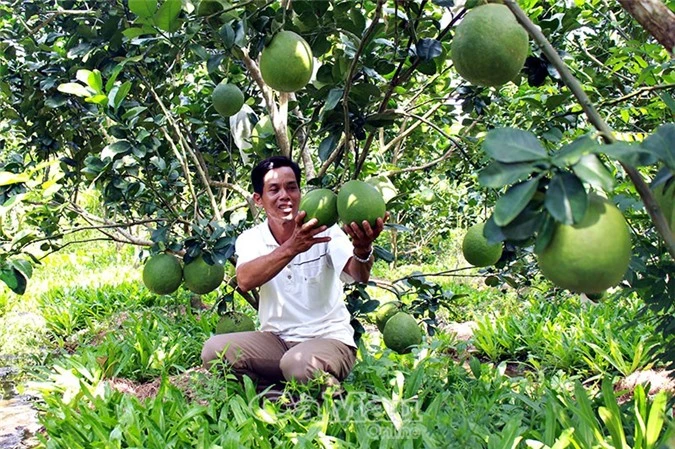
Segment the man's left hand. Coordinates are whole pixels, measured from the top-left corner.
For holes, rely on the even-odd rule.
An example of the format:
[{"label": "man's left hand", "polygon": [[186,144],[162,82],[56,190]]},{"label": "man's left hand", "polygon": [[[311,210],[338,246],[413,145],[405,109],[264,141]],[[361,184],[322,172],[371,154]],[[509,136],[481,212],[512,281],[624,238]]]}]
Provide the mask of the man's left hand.
[{"label": "man's left hand", "polygon": [[369,253],[373,241],[375,241],[382,231],[384,227],[384,224],[388,219],[390,215],[387,211],[384,218],[378,218],[374,226],[371,226],[365,219],[360,225],[356,222],[353,222],[348,225],[344,225],[342,230],[350,236],[355,250],[359,250],[363,253]]}]

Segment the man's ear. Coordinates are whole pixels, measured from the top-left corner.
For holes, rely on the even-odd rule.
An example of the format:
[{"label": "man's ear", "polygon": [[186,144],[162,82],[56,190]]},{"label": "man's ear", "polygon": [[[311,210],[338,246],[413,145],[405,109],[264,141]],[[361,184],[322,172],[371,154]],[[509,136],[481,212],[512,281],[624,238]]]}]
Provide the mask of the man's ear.
[{"label": "man's ear", "polygon": [[252,197],[255,203],[258,207],[262,207],[262,199],[261,195],[256,192],[254,192]]}]

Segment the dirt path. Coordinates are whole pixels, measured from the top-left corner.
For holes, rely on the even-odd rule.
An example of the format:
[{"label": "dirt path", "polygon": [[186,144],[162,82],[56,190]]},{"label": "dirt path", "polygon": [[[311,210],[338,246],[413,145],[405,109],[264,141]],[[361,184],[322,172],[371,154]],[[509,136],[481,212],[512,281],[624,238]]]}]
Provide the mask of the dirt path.
[{"label": "dirt path", "polygon": [[35,435],[41,428],[37,416],[37,411],[33,406],[34,397],[27,395],[19,395],[16,390],[14,380],[17,375],[17,369],[0,366],[0,449],[23,449],[35,447],[38,442]]}]

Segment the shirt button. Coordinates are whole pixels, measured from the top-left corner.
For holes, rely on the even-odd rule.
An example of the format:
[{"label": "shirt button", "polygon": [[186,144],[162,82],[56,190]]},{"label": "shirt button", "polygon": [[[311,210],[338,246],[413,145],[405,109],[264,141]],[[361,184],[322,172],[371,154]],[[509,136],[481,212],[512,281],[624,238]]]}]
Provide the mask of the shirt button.
[{"label": "shirt button", "polygon": [[289,280],[292,279],[292,276],[289,274],[287,277]]}]

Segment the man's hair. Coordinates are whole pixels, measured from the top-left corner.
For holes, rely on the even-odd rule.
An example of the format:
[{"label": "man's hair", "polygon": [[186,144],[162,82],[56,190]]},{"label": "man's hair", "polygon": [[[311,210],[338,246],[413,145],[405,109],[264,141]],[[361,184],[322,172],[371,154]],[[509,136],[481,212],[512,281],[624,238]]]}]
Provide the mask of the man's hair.
[{"label": "man's hair", "polygon": [[298,185],[300,185],[301,177],[301,170],[297,163],[285,156],[272,156],[258,163],[253,169],[251,173],[251,177],[254,193],[262,194],[264,185],[264,177],[270,170],[282,167],[290,167],[293,171]]}]

